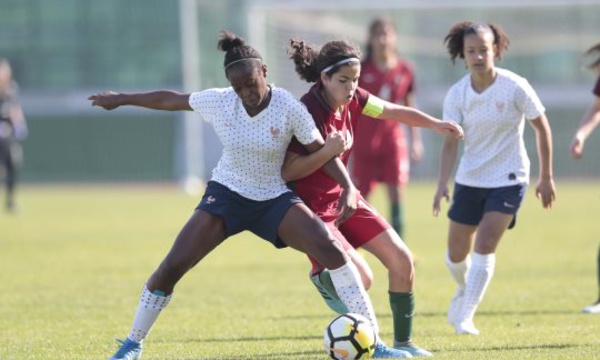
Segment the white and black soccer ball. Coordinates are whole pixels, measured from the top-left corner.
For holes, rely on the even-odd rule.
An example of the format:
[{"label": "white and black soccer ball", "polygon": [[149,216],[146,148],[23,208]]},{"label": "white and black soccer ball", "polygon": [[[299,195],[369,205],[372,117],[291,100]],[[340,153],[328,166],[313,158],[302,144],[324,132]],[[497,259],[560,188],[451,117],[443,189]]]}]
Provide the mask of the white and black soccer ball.
[{"label": "white and black soccer ball", "polygon": [[327,352],[332,359],[341,360],[349,360],[370,358],[374,351],[376,343],[376,335],[374,330],[367,319],[361,315],[352,313],[348,313],[339,316],[332,320],[330,324],[326,327],[324,335],[324,344]]}]

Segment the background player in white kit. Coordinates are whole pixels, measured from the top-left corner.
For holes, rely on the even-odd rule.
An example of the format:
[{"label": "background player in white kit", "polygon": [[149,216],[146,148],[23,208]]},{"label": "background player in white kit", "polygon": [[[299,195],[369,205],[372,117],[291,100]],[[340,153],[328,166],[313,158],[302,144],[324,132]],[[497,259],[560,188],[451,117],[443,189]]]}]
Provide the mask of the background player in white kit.
[{"label": "background player in white kit", "polygon": [[[536,132],[537,145],[540,167],[536,193],[544,208],[550,208],[555,198],[555,190],[552,167],[552,137],[544,107],[527,80],[507,70],[495,67],[494,61],[508,48],[509,41],[507,36],[499,26],[491,24],[480,24],[464,21],[454,25],[444,39],[453,64],[457,57],[464,59],[469,73],[451,87],[444,100],[443,119],[453,119],[462,126],[465,133],[463,153],[456,174],[452,203],[448,213],[450,220],[446,264],[458,287],[448,311],[448,320],[459,334],[480,334],[473,322],[475,312],[492,278],[495,266],[495,251],[505,230],[514,226],[518,209],[524,196],[529,179],[530,164],[523,141],[525,118]],[[457,158],[458,140],[446,136],[441,155],[438,183],[433,205],[434,216],[439,214],[441,198],[450,199],[447,183]]]}]

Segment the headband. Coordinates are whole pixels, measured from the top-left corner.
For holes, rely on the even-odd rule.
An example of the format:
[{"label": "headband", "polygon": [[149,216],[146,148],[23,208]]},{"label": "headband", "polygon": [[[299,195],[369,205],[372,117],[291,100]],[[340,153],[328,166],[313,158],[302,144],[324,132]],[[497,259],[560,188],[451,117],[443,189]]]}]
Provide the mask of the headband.
[{"label": "headband", "polygon": [[262,59],[258,58],[243,58],[231,62],[224,67],[224,69],[226,69],[230,66],[236,63],[248,60],[254,60],[261,61],[262,63]]},{"label": "headband", "polygon": [[360,59],[356,57],[349,57],[351,58],[346,58],[339,61],[333,64],[328,66],[321,71],[322,73],[326,73],[327,72],[338,66],[352,62],[357,61],[355,62],[360,62]]}]

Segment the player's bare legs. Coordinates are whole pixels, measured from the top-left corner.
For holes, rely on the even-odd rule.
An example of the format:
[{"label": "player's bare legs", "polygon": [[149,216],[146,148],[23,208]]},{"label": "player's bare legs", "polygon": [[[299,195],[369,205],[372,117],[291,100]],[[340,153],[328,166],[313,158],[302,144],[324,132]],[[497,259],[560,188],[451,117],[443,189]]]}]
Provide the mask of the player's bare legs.
[{"label": "player's bare legs", "polygon": [[383,265],[388,269],[389,285],[389,299],[392,312],[394,329],[394,348],[409,352],[413,357],[429,357],[433,355],[429,352],[420,348],[412,343],[412,325],[414,313],[414,295],[412,291],[415,275],[413,260],[410,250],[393,229],[388,229],[379,234],[363,246],[364,249],[376,256]]},{"label": "player's bare legs", "polygon": [[147,287],[151,292],[157,290],[164,292],[166,294],[171,294],[176,283],[182,278],[185,273],[191,269],[202,259],[222,242],[225,238],[225,228],[224,223],[221,217],[215,216],[197,208],[179,233],[171,249],[156,271],[151,276],[147,282]]},{"label": "player's bare legs", "polygon": [[309,254],[314,257],[317,261],[328,269],[334,286],[338,295],[349,311],[361,314],[371,321],[374,328],[377,333],[379,328],[371,302],[361,281],[359,272],[340,244],[327,229],[323,222],[303,204],[296,204],[288,210],[279,227],[279,237],[289,246]]},{"label": "player's bare legs", "polygon": [[390,203],[390,211],[391,223],[392,227],[398,234],[403,241],[405,241],[404,234],[405,227],[404,224],[403,205],[403,201],[405,189],[405,185],[395,184],[391,184],[387,183],[386,186]]}]

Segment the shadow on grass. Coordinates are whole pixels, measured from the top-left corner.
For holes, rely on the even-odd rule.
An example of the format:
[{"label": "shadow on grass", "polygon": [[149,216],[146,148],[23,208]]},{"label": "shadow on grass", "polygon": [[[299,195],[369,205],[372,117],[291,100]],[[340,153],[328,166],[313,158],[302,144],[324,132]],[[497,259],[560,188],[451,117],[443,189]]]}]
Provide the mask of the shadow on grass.
[{"label": "shadow on grass", "polygon": [[462,347],[459,349],[445,349],[439,351],[448,352],[454,352],[477,351],[512,351],[544,349],[560,349],[579,348],[593,346],[592,344],[537,344],[535,345],[524,345],[504,346],[482,347],[478,348],[474,347]]},{"label": "shadow on grass", "polygon": [[279,359],[283,360],[288,359],[300,360],[305,359],[325,358],[327,356],[324,351],[301,351],[297,352],[285,352],[273,354],[255,354],[251,356],[247,357],[236,355],[228,356],[206,357],[192,358],[176,359],[179,360],[236,360],[275,359]]},{"label": "shadow on grass", "polygon": [[[255,337],[242,337],[234,338],[236,337],[220,338],[207,338],[197,339],[199,338],[178,340],[177,342],[182,343],[218,343],[225,342],[229,343],[242,342],[261,342],[270,341],[293,340],[318,340],[322,339],[322,336],[257,336]],[[152,341],[154,342],[161,343],[174,342],[171,340],[156,339]]]},{"label": "shadow on grass", "polygon": [[[554,310],[535,310],[513,311],[478,311],[476,315],[477,317],[481,316],[483,317],[506,316],[514,315],[523,316],[548,315],[571,315],[577,313],[577,311],[569,310],[558,309]],[[297,315],[285,316],[278,316],[272,318],[281,319],[289,319],[293,320],[306,319],[332,319],[337,315],[332,312],[328,314]],[[427,318],[440,317],[446,318],[446,312],[417,312],[415,315],[416,318],[421,317]],[[379,314],[377,316],[378,319],[387,319],[391,318],[391,314],[387,314],[383,315]]]}]

